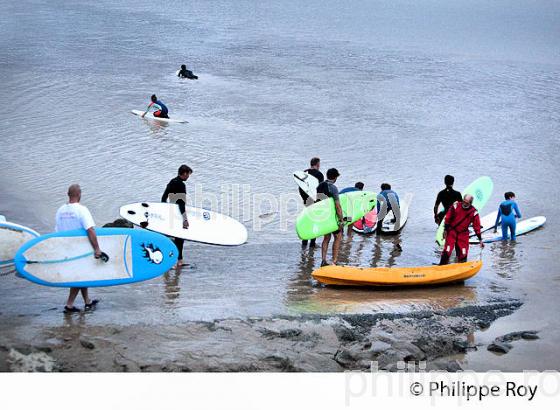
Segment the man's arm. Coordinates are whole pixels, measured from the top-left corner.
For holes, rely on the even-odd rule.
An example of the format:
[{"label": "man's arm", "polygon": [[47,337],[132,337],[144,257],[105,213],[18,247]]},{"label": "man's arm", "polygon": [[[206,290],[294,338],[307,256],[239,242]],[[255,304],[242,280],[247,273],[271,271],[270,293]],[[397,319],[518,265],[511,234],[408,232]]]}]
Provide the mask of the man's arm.
[{"label": "man's arm", "polygon": [[335,200],[335,207],[339,223],[339,225],[345,224],[344,223],[344,218],[339,200]]},{"label": "man's arm", "polygon": [[438,193],[434,207],[433,212],[434,210],[434,217],[436,217],[438,213],[439,206],[441,203],[441,201],[440,194]]},{"label": "man's arm", "polygon": [[94,227],[90,227],[86,232],[89,240],[94,250],[94,254],[95,258],[99,258],[100,257],[102,252],[99,246],[97,236]]},{"label": "man's arm", "polygon": [[154,103],[152,101],[148,106],[146,110],[141,116],[143,118],[144,118],[146,114],[147,114]]},{"label": "man's arm", "polygon": [[162,196],[161,201],[162,202],[166,203],[168,201],[168,197],[170,192],[169,191],[169,184],[168,184]]},{"label": "man's arm", "polygon": [[498,225],[499,225],[502,214],[501,207],[499,207],[497,217],[494,226],[494,232],[497,232]]},{"label": "man's arm", "polygon": [[517,203],[513,203],[515,204],[513,205],[515,213],[517,218],[522,218],[521,213],[518,207],[518,204]]},{"label": "man's arm", "polygon": [[480,246],[482,248],[484,248],[484,245],[481,234],[481,228],[480,217],[478,211],[475,211],[474,217],[473,220],[473,227],[476,235],[479,240]]}]

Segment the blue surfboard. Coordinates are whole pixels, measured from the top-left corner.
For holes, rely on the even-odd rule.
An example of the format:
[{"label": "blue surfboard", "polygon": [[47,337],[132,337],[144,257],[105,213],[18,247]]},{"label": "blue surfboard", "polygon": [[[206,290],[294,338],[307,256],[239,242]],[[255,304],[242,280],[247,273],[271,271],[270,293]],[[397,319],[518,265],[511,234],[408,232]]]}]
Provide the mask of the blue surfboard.
[{"label": "blue surfboard", "polygon": [[159,276],[171,269],[177,261],[178,251],[173,242],[165,236],[151,231],[122,228],[97,228],[96,232],[101,250],[110,257],[107,262],[94,258],[93,250],[84,229],[52,233],[30,240],[19,249],[14,260],[17,271],[27,280],[44,286],[63,287],[105,287],[133,283],[151,279]]}]

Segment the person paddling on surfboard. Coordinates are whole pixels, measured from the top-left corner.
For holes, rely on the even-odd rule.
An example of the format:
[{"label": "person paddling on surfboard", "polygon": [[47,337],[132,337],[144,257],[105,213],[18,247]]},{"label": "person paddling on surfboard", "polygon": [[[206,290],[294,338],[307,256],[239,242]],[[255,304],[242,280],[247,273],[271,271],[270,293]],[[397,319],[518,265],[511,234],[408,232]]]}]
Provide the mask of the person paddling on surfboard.
[{"label": "person paddling on surfboard", "polygon": [[[189,224],[186,211],[186,188],[185,183],[189,178],[193,171],[189,166],[182,164],[178,170],[178,176],[172,179],[167,185],[160,202],[167,202],[176,203],[179,207],[180,212],[183,217],[183,228],[188,230]],[[184,239],[180,238],[174,238],[174,242],[178,250],[178,255],[177,268],[183,265],[183,253]]]},{"label": "person paddling on surfboard", "polygon": [[[324,177],[320,170],[320,158],[314,156],[310,161],[310,168],[303,171],[316,178],[320,183],[324,181]],[[303,200],[304,206],[309,206],[314,203],[313,199],[305,192],[299,187],[299,193]],[[313,248],[316,246],[316,240],[311,238],[310,243],[310,247]],[[302,240],[302,248],[305,248],[309,242],[307,240]]]},{"label": "person paddling on surfboard", "polygon": [[516,218],[520,218],[522,217],[517,204],[515,193],[511,192],[506,192],[504,195],[505,200],[499,206],[498,213],[494,227],[494,233],[496,233],[501,219],[502,240],[508,240],[508,230],[511,232],[511,240],[516,240]]},{"label": "person paddling on surfboard", "polygon": [[181,69],[178,71],[177,76],[181,78],[191,79],[193,80],[198,79],[198,76],[194,75],[195,74],[191,71],[187,69],[186,65],[182,64],[184,65],[181,65]]},{"label": "person paddling on surfboard", "polygon": [[[94,251],[94,256],[97,260],[101,258],[105,263],[108,259],[108,256],[102,252],[99,246],[97,236],[94,229],[95,225],[94,221],[88,208],[80,204],[81,196],[81,187],[77,184],[73,184],[68,189],[68,195],[69,199],[68,203],[61,206],[56,213],[56,223],[55,230],[58,232],[79,229],[83,229],[87,231],[87,235]],[[70,288],[69,295],[64,309],[64,313],[73,313],[81,311],[73,305],[79,292],[81,292],[85,305],[85,310],[90,310],[98,304],[98,299],[90,300],[88,292],[88,288]]]},{"label": "person paddling on surfboard", "polygon": [[337,169],[332,168],[327,171],[327,180],[320,183],[317,188],[318,200],[329,198],[333,198],[338,222],[339,229],[335,232],[324,235],[322,246],[322,259],[321,266],[328,266],[327,257],[328,248],[331,237],[334,235],[334,240],[332,248],[332,260],[334,265],[336,265],[342,236],[342,231],[345,221],[342,213],[342,209],[339,200],[339,191],[335,184],[336,180],[340,175]]},{"label": "person paddling on surfboard", "polygon": [[[462,201],[462,197],[461,193],[453,189],[454,177],[450,175],[446,175],[444,178],[444,181],[446,188],[438,193],[434,207],[434,219],[437,225],[440,225],[447,212],[449,208],[454,202],[458,201]],[[443,207],[443,209],[440,213],[439,209],[440,203]]]},{"label": "person paddling on surfboard", "polygon": [[141,116],[143,119],[147,113],[151,111],[153,111],[153,116],[159,118],[164,118],[169,119],[168,113],[168,109],[165,104],[164,104],[159,100],[155,94],[154,93],[151,97],[151,102],[148,106],[146,110]]},{"label": "person paddling on surfboard", "polygon": [[469,248],[469,226],[472,225],[476,235],[480,241],[481,248],[485,248],[481,236],[481,229],[480,218],[477,209],[472,204],[474,199],[472,195],[466,194],[461,202],[457,201],[450,207],[445,217],[444,246],[439,264],[444,265],[448,264],[453,250],[455,249],[459,263],[466,262],[467,260]]}]

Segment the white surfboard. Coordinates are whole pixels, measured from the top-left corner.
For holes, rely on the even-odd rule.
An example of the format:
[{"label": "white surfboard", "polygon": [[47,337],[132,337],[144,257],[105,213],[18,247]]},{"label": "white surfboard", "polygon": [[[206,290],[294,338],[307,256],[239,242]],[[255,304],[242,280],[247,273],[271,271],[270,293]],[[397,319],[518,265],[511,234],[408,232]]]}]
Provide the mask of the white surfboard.
[{"label": "white surfboard", "polygon": [[13,267],[15,255],[20,247],[27,242],[32,239],[39,236],[39,233],[27,227],[6,221],[2,215],[2,221],[0,218],[0,268]]},{"label": "white surfboard", "polygon": [[[537,229],[544,225],[546,221],[546,217],[542,216],[538,216],[527,219],[524,219],[516,223],[516,236],[520,236]],[[482,236],[483,243],[487,243],[499,241],[503,238],[502,237],[501,227],[497,227],[499,228],[495,234],[493,230],[487,230]],[[470,243],[477,243],[480,241],[475,237],[470,237]]]},{"label": "white surfboard", "polygon": [[[154,118],[153,113],[149,112],[144,116],[144,119],[170,123],[188,123],[188,121],[180,119],[170,118],[163,118],[155,117]],[[141,116],[144,112],[145,111],[135,110],[131,110],[131,113],[137,116],[141,117]]]},{"label": "white surfboard", "polygon": [[177,205],[168,203],[146,202],[125,205],[120,208],[120,215],[134,224],[169,236],[208,244],[230,246],[241,245],[247,241],[247,228],[238,221],[228,216],[205,209],[187,206],[187,216],[189,223],[189,229],[183,229],[183,218]]},{"label": "white surfboard", "polygon": [[298,186],[310,197],[315,201],[317,198],[317,188],[319,184],[319,180],[315,177],[303,171],[297,171],[293,173],[293,177]]},{"label": "white surfboard", "polygon": [[[498,211],[495,211],[491,213],[486,215],[485,216],[480,218],[481,228],[481,233],[485,232],[493,228],[497,217]],[[471,225],[469,228],[469,236],[473,237],[474,236],[476,235]]]},{"label": "white surfboard", "polygon": [[394,213],[393,210],[388,212],[386,217],[384,218],[383,223],[381,230],[384,233],[389,234],[393,234],[399,232],[403,228],[407,221],[408,217],[409,209],[411,198],[407,198],[400,201],[400,207]]}]

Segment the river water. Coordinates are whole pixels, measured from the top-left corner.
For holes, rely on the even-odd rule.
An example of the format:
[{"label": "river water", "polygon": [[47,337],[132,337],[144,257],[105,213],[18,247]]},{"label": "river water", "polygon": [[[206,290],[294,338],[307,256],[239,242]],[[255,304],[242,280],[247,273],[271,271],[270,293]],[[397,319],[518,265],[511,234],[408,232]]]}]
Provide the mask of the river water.
[{"label": "river water", "polygon": [[[86,1],[77,3],[54,0],[4,3],[0,23],[0,75],[5,102],[0,124],[0,215],[43,232],[52,231],[55,210],[64,202],[68,184],[80,182],[84,199],[99,225],[117,219],[120,205],[140,201],[156,201],[182,162],[195,169],[187,185],[192,198],[206,199],[202,204],[235,216],[249,228],[249,243],[233,249],[186,243],[187,267],[143,284],[93,290],[102,300],[102,308],[88,317],[88,323],[171,323],[189,320],[310,313],[406,311],[484,303],[506,297],[518,297],[526,303],[518,313],[499,321],[501,331],[532,324],[542,331],[541,352],[528,352],[531,359],[548,366],[547,355],[559,340],[557,302],[560,295],[557,250],[560,106],[560,6],[557,2],[484,1],[269,1],[120,2]],[[523,216],[546,215],[547,226],[513,244],[499,243],[486,247],[482,272],[464,285],[431,289],[380,291],[321,288],[309,276],[320,261],[320,251],[302,251],[292,224],[300,207],[291,172],[306,168],[311,157],[321,156],[323,171],[333,166],[340,170],[339,188],[363,181],[368,189],[377,190],[381,182],[390,182],[396,191],[412,198],[408,225],[396,238],[366,238],[356,235],[342,243],[342,263],[369,266],[427,265],[437,260],[431,210],[446,173],[455,175],[458,190],[482,174],[492,176],[496,189],[485,213],[495,209],[505,191],[515,190]],[[39,326],[62,323],[58,310],[66,297],[63,290],[36,286],[12,276],[0,278],[0,312],[7,316],[22,315],[22,322]],[[188,124],[160,125],[135,118],[129,111],[144,108],[154,92],[169,106],[171,117],[188,119]],[[178,80],[174,73],[183,62],[200,77],[198,81]],[[494,365],[513,369],[524,364],[519,357]],[[473,366],[484,367],[486,358],[472,357]]]}]

